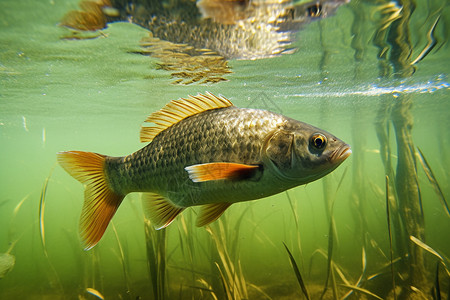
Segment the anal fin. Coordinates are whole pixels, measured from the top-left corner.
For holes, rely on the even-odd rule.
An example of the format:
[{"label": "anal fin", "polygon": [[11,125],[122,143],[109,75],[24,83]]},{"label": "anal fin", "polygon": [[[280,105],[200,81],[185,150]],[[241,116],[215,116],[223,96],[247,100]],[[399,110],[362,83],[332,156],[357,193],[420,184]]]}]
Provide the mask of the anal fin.
[{"label": "anal fin", "polygon": [[231,204],[231,203],[230,203],[225,202],[221,203],[208,204],[201,206],[201,210],[199,216],[197,220],[196,226],[201,227],[207,225],[212,222],[218,219]]},{"label": "anal fin", "polygon": [[159,230],[168,226],[173,222],[177,215],[181,213],[185,209],[182,207],[177,207],[172,204],[169,200],[158,194],[148,192],[150,193],[143,193],[142,200],[143,209],[146,216],[151,222],[155,229]]}]

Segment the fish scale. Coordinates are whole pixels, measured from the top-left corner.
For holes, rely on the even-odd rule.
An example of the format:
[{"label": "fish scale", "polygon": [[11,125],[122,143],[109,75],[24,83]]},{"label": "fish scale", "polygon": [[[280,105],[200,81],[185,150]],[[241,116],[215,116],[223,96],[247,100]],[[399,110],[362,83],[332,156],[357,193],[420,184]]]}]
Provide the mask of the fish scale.
[{"label": "fish scale", "polygon": [[[189,181],[188,173],[184,170],[185,166],[220,161],[234,162],[248,164],[262,164],[260,149],[266,135],[284,123],[286,119],[282,116],[268,111],[233,107],[229,107],[204,112],[204,113],[192,116],[174,125],[162,132],[149,144],[140,150],[128,156],[121,158],[108,158],[108,165],[107,172],[110,178],[120,178],[120,181],[114,181],[114,189],[119,192],[136,191],[145,192],[157,190],[164,196],[181,190],[181,194],[191,195],[191,199],[170,199],[174,205],[185,206],[204,204],[211,200],[203,197],[215,192],[217,185],[207,185],[199,192],[194,183]],[[278,120],[271,122],[260,122],[251,126],[255,119]],[[235,189],[236,193],[243,194],[239,189]],[[243,124],[242,129],[235,124]],[[170,180],[176,184],[169,185]]]},{"label": "fish scale", "polygon": [[350,146],[329,133],[313,126],[270,111],[236,107],[226,98],[208,93],[172,101],[159,111],[151,114],[145,122],[152,123],[152,127],[142,126],[140,137],[142,142],[151,142],[135,153],[122,157],[112,157],[90,152],[70,151],[58,153],[58,161],[69,174],[86,185],[85,200],[80,221],[80,234],[87,250],[98,243],[117,209],[126,195],[132,192],[142,192],[144,212],[157,229],[167,227],[186,207],[201,206],[197,221],[197,226],[204,226],[214,221],[233,203],[263,198],[318,179],[331,172],[351,154]]}]

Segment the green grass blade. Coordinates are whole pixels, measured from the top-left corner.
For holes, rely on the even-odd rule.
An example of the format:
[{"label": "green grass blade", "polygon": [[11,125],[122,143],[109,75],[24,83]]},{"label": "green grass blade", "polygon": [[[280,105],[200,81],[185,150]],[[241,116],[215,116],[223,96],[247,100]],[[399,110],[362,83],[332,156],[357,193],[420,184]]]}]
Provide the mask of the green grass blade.
[{"label": "green grass blade", "polygon": [[355,291],[360,292],[364,294],[372,297],[376,299],[382,300],[384,299],[375,294],[363,288],[362,288],[355,286],[343,284],[340,285],[342,286],[351,289]]},{"label": "green grass blade", "polygon": [[327,263],[327,274],[325,282],[323,291],[321,295],[320,299],[323,299],[328,287],[328,283],[331,271],[332,259],[333,250],[334,238],[334,219],[332,213],[331,215],[330,224],[329,229],[328,238],[328,242]]},{"label": "green grass blade", "polygon": [[39,204],[39,225],[41,241],[43,246],[45,256],[48,257],[48,256],[45,243],[45,235],[44,218],[46,199],[47,189],[49,181],[52,175],[54,169],[56,165],[56,162],[51,169],[47,178],[45,179],[41,192]]},{"label": "green grass blade", "polygon": [[424,49],[419,53],[418,57],[411,62],[411,65],[417,64],[419,62],[428,55],[435,46],[436,46],[437,42],[436,37],[435,39],[434,32],[436,27],[440,19],[441,15],[439,14],[432,26],[428,32],[427,37],[428,42]]},{"label": "green grass blade", "polygon": [[297,280],[301,288],[303,293],[307,299],[308,300],[310,300],[311,299],[308,292],[303,280],[300,272],[296,262],[290,251],[285,243],[283,241],[283,244],[288,254],[292,267],[297,278]]},{"label": "green grass blade", "polygon": [[131,290],[129,281],[130,282],[127,270],[127,265],[125,261],[125,254],[122,245],[120,241],[119,236],[113,221],[110,222],[112,223],[110,223],[114,233],[118,247],[119,251],[119,255],[118,257],[120,261],[121,264],[124,277],[126,286],[128,291],[130,291]]},{"label": "green grass blade", "polygon": [[[410,286],[410,289],[415,293],[420,296],[421,299],[428,299],[427,295],[425,295],[425,293],[421,291],[421,290],[414,286]],[[415,296],[411,297],[412,299],[416,299],[418,297],[413,297]]]},{"label": "green grass blade", "polygon": [[438,196],[441,203],[448,217],[450,217],[450,210],[448,204],[442,191],[437,180],[436,179],[432,170],[419,147],[417,147],[418,152],[415,153],[418,157],[420,161],[426,175],[433,188]]},{"label": "green grass blade", "polygon": [[47,188],[49,180],[49,177],[47,177],[44,182],[41,192],[39,206],[39,225],[41,241],[44,251],[45,255],[48,256],[46,249],[45,240],[45,234],[44,219],[45,207],[45,203]]},{"label": "green grass blade", "polygon": [[420,247],[427,251],[428,252],[434,255],[438,258],[443,262],[444,262],[444,258],[436,251],[426,244],[417,238],[411,235],[410,238],[410,240]]},{"label": "green grass blade", "polygon": [[439,267],[440,263],[439,261],[437,262],[436,271],[435,284],[434,289],[436,297],[436,300],[441,300],[440,286],[439,281]]},{"label": "green grass blade", "polygon": [[290,205],[290,207],[294,217],[294,219],[296,226],[297,231],[299,230],[298,217],[297,211],[295,209],[291,198],[288,192],[289,191],[285,191],[285,193],[288,199],[288,201]]},{"label": "green grass blade", "polygon": [[335,269],[333,268],[332,267],[331,272],[332,286],[333,296],[335,300],[338,300],[339,298],[339,293],[338,291],[335,273]]},{"label": "green grass blade", "polygon": [[394,300],[398,299],[397,298],[396,295],[396,286],[394,269],[393,258],[393,257],[392,236],[390,216],[390,203],[389,199],[390,195],[389,188],[389,178],[386,174],[385,178],[386,182],[386,205],[387,221],[389,238],[390,254],[390,267],[391,271],[392,287],[394,298]]},{"label": "green grass blade", "polygon": [[[248,286],[251,287],[257,291],[263,296],[269,300],[274,300],[271,297],[260,288],[254,284],[250,283],[248,283]],[[261,299],[263,298],[259,298],[257,299]]]},{"label": "green grass blade", "polygon": [[226,280],[222,271],[218,263],[216,262],[215,264],[218,270],[220,275],[220,279],[223,287],[226,298],[226,299],[231,300],[233,300],[233,294],[231,293],[229,285],[227,284],[227,280]]}]

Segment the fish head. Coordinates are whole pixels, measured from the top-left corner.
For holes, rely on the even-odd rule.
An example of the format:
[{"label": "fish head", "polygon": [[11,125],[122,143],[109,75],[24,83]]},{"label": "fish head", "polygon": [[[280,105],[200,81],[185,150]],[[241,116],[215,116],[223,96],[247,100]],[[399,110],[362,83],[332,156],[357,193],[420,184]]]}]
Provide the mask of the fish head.
[{"label": "fish head", "polygon": [[298,184],[304,184],[318,179],[328,174],[341,164],[352,152],[350,146],[330,133],[312,126],[308,124],[292,120],[288,126],[279,129],[272,133],[268,139],[265,148],[266,161],[269,168],[279,177],[285,180],[294,181]]}]

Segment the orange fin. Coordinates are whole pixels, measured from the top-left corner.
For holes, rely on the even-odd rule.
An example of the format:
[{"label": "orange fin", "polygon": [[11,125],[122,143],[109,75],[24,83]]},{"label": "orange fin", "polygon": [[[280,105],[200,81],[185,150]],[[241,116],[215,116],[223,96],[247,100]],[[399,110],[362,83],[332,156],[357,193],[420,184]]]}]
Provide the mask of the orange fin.
[{"label": "orange fin", "polygon": [[232,203],[228,203],[224,202],[225,203],[218,203],[203,205],[200,212],[199,216],[197,219],[196,226],[201,227],[209,224],[214,221],[218,219],[231,204]]},{"label": "orange fin", "polygon": [[235,163],[231,163],[217,162],[215,163],[210,163],[194,165],[186,167],[185,166],[185,170],[189,173],[189,178],[194,182],[201,182],[214,180],[229,179],[244,179],[252,177],[259,169],[259,165],[250,165]]},{"label": "orange fin", "polygon": [[181,213],[185,209],[182,207],[177,207],[170,203],[171,202],[159,194],[153,193],[143,193],[142,200],[143,209],[146,216],[151,222],[155,229],[159,230],[168,226],[173,222],[177,215]]},{"label": "orange fin", "polygon": [[84,245],[84,250],[89,250],[97,244],[103,235],[110,221],[124,198],[124,195],[115,193],[109,186],[106,180],[104,167],[106,156],[97,153],[77,151],[68,151],[57,153],[57,159],[60,164],[69,174],[82,183],[86,184],[85,193],[85,198],[81,215],[79,228],[81,239]]},{"label": "orange fin", "polygon": [[166,106],[158,111],[151,114],[149,116],[144,122],[147,123],[154,123],[156,126],[147,127],[141,126],[140,139],[141,142],[151,142],[156,135],[173,125],[190,116],[209,110],[227,107],[234,105],[229,100],[222,96],[216,96],[208,92],[205,94],[199,94],[196,96],[190,96],[187,98],[183,98],[169,102]]}]

